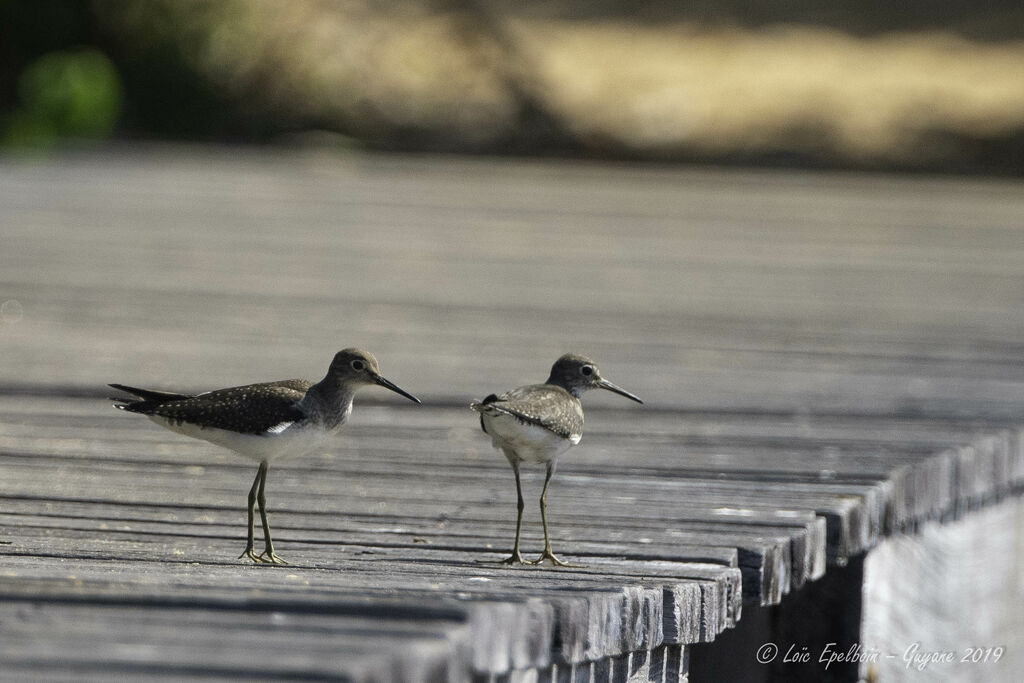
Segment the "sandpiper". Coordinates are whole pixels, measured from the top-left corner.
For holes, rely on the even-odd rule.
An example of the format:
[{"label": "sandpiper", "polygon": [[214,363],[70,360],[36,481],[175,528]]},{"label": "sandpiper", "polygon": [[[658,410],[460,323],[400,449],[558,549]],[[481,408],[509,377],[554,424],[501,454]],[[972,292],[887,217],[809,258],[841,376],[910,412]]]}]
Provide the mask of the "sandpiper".
[{"label": "sandpiper", "polygon": [[[546,513],[548,485],[556,467],[557,457],[581,441],[584,419],[580,396],[587,390],[597,388],[606,389],[643,404],[640,398],[602,378],[595,362],[584,356],[570,353],[562,356],[553,364],[547,383],[523,386],[500,395],[491,394],[481,401],[471,403],[470,407],[480,414],[481,429],[492,438],[493,446],[503,452],[513,468],[517,490],[517,519],[514,545],[511,556],[502,562],[506,564],[539,564],[548,559],[555,566],[577,566],[561,560],[553,553],[549,536]],[[540,500],[545,546],[543,554],[535,561],[525,561],[520,554],[520,535],[524,506],[520,477],[520,462],[546,463],[546,475]]]},{"label": "sandpiper", "polygon": [[[132,394],[142,400],[114,398],[116,408],[145,415],[167,429],[216,444],[259,462],[257,474],[248,495],[248,532],[246,549],[238,558],[247,557],[255,563],[286,564],[275,552],[269,529],[265,500],[266,475],[270,461],[307,455],[322,448],[330,437],[336,434],[349,418],[355,393],[364,385],[381,385],[419,404],[418,399],[381,376],[377,362],[372,353],[349,347],[336,354],[325,377],[317,383],[299,379],[254,384],[216,390],[196,395],[181,394],[135,388],[119,384],[109,384],[114,388]],[[259,556],[254,553],[254,509],[258,501],[266,548]]]}]

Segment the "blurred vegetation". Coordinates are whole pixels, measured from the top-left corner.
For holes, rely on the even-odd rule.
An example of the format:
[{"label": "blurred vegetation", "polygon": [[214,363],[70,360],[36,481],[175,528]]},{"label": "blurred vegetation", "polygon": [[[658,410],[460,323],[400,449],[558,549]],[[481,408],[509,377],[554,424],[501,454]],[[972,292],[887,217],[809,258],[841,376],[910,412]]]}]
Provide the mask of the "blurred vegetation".
[{"label": "blurred vegetation", "polygon": [[0,144],[9,149],[47,150],[63,139],[104,139],[113,132],[117,123],[122,99],[120,79],[110,59],[97,49],[89,47],[58,49],[74,44],[84,45],[89,42],[88,13],[81,7],[65,13],[52,13],[53,3],[23,4],[7,2],[0,5],[0,42],[5,69],[0,70],[0,88],[3,117],[0,121]]},{"label": "blurred vegetation", "polygon": [[1021,173],[1024,163],[1024,5],[987,0],[910,0],[900,3],[722,0],[633,0],[544,0],[97,0],[91,1],[0,2],[0,123],[4,145],[48,147],[62,140],[141,137],[217,141],[336,143],[382,149],[561,155],[615,158]]},{"label": "blurred vegetation", "polygon": [[24,68],[18,80],[21,107],[10,113],[3,140],[4,146],[19,148],[49,148],[62,139],[104,139],[114,131],[120,110],[122,97],[120,80],[110,60],[104,54],[92,49],[80,49],[71,51],[49,52]]}]

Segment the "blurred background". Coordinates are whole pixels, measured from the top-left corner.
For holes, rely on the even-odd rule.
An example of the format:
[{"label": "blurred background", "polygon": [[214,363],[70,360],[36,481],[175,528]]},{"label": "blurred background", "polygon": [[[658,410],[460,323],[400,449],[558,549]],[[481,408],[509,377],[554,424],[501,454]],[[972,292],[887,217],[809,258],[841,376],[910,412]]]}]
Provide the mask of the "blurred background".
[{"label": "blurred background", "polygon": [[909,0],[899,3],[723,0],[545,1],[459,0],[222,0],[70,1],[0,2],[0,140],[7,154],[38,154],[95,140],[132,139],[290,144],[392,150],[956,172],[1020,175],[1024,148],[1024,5],[996,0]]}]

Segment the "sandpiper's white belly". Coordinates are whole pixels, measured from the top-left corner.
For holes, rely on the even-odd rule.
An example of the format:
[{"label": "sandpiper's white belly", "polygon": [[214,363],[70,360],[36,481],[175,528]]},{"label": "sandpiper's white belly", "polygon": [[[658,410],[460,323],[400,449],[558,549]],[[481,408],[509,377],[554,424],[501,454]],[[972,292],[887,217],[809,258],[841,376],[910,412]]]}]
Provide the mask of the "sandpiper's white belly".
[{"label": "sandpiper's white belly", "polygon": [[550,461],[573,446],[579,443],[581,435],[573,435],[569,438],[562,437],[549,430],[537,425],[524,423],[507,414],[482,414],[487,433],[491,436],[494,447],[507,452],[511,450],[521,461],[545,463]]},{"label": "sandpiper's white belly", "polygon": [[161,416],[149,415],[151,420],[172,431],[194,438],[204,440],[228,449],[259,462],[264,461],[278,461],[307,455],[324,449],[334,433],[326,430],[319,426],[294,424],[278,433],[258,434],[245,434],[217,428],[203,427],[185,422],[177,423]]}]

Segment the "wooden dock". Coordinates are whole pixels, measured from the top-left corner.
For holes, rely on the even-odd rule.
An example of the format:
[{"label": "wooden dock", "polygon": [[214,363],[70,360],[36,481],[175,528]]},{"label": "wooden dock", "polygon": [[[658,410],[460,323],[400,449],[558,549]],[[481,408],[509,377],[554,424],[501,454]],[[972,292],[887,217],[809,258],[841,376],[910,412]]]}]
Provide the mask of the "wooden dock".
[{"label": "wooden dock", "polygon": [[[885,541],[1016,498],[1024,480],[1024,187],[1019,182],[627,167],[155,148],[0,166],[0,665],[9,680],[138,680],[637,681],[703,680],[716,646],[750,615],[799,604]],[[252,566],[236,559],[244,544],[245,496],[256,468],[240,458],[109,408],[107,381],[195,391],[261,380],[322,376],[334,351],[353,344],[373,350],[387,376],[425,401],[420,407],[371,388],[359,395],[352,420],[330,452],[271,468],[267,489],[275,542],[288,567]],[[562,458],[548,498],[555,549],[585,569],[503,568],[515,522],[512,471],[481,432],[469,400],[544,377],[556,356],[570,349],[593,355],[608,378],[645,398],[644,407],[607,395],[586,395],[587,426],[582,444]],[[527,470],[524,551],[540,552],[541,536],[536,504],[543,472]],[[770,681],[787,670],[755,664],[752,651],[735,652]],[[987,673],[993,681],[1021,661],[1020,651]],[[857,680],[855,666],[835,680]]]}]

